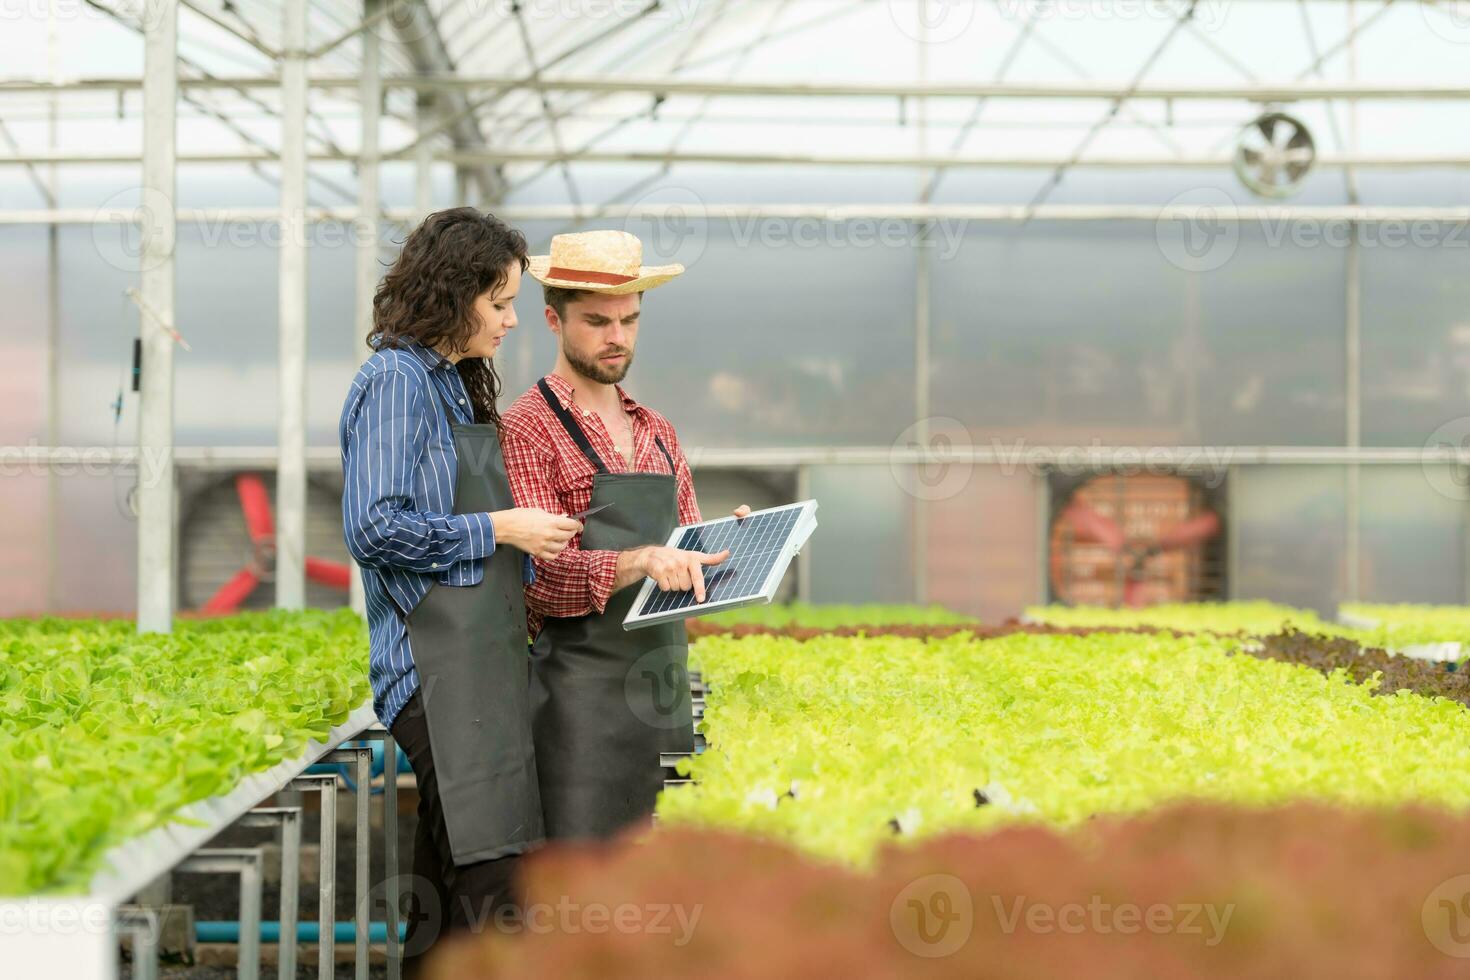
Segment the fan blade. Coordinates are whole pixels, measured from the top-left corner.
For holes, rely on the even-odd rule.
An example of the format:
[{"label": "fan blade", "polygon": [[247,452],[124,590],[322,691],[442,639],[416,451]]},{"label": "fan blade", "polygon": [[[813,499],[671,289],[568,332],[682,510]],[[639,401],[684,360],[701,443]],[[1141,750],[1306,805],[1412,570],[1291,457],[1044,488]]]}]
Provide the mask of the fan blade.
[{"label": "fan blade", "polygon": [[1215,512],[1206,512],[1179,524],[1165,532],[1159,538],[1157,544],[1161,550],[1177,550],[1198,545],[1216,536],[1221,528],[1221,520]]},{"label": "fan blade", "polygon": [[1070,522],[1077,537],[1084,542],[1100,544],[1115,552],[1121,552],[1126,544],[1125,535],[1116,522],[1080,500],[1074,500],[1066,509],[1062,518]]},{"label": "fan blade", "polygon": [[236,478],[236,487],[247,528],[252,541],[258,543],[272,539],[274,535],[274,527],[270,499],[263,480],[256,474],[239,474]]},{"label": "fan blade", "polygon": [[1143,580],[1130,578],[1125,582],[1124,593],[1124,605],[1129,608],[1142,608],[1147,604]]},{"label": "fan blade", "polygon": [[207,615],[234,613],[244,601],[253,591],[259,582],[259,575],[251,568],[244,568],[231,578],[206,602],[201,611]]},{"label": "fan blade", "polygon": [[305,562],[305,573],[308,578],[320,584],[346,591],[349,587],[350,577],[349,565],[342,563],[311,557],[306,557]]}]

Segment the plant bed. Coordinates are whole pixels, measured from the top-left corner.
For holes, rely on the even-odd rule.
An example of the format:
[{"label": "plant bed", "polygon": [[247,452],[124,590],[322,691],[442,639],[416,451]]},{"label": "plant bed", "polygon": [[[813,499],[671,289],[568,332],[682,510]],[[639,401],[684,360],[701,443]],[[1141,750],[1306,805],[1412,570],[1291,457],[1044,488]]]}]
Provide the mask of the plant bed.
[{"label": "plant bed", "polygon": [[244,778],[299,755],[311,739],[322,739],[368,699],[366,631],[360,618],[345,610],[335,613],[253,614],[214,620],[180,621],[172,634],[138,635],[130,621],[14,620],[0,622],[0,896],[84,890],[108,848],[166,824],[183,806],[227,793]]},{"label": "plant bed", "polygon": [[[1470,716],[1460,704],[1413,695],[1377,694],[1373,685],[1267,658],[1233,656],[1239,638],[1158,634],[1039,635],[1018,633],[986,641],[962,634],[926,642],[904,638],[705,638],[694,651],[710,693],[703,725],[710,749],[680,767],[697,782],[659,800],[661,823],[728,827],[786,839],[814,853],[862,864],[891,833],[892,820],[914,836],[1021,821],[1073,826],[1098,814],[1136,812],[1189,797],[1263,805],[1306,799],[1382,806],[1428,801],[1458,810],[1470,807]],[[990,801],[976,806],[977,789]]]},{"label": "plant bed", "polygon": [[1316,636],[1294,631],[1259,637],[1256,643],[1240,646],[1242,652],[1310,667],[1324,673],[1341,671],[1356,684],[1373,683],[1373,693],[1384,696],[1405,690],[1429,697],[1441,697],[1470,707],[1470,672],[1447,670],[1444,664],[1393,654],[1383,649],[1366,647],[1349,638]]},{"label": "plant bed", "polygon": [[530,857],[523,873],[529,917],[450,944],[431,965],[430,980],[486,980],[509,977],[625,978],[696,976],[713,980],[818,975],[857,978],[923,977],[1092,978],[1186,977],[1228,980],[1377,980],[1386,976],[1439,980],[1463,977],[1469,945],[1462,909],[1470,884],[1457,876],[1470,849],[1470,820],[1422,809],[1361,811],[1300,804],[1264,812],[1195,804],[1131,819],[1101,818],[1072,833],[1016,826],[985,835],[947,835],[909,847],[884,847],[867,874],[813,859],[779,843],[723,832],[667,829],[609,846],[555,847]]},{"label": "plant bed", "polygon": [[918,639],[941,639],[964,634],[980,639],[988,639],[1015,634],[1084,636],[1100,633],[1170,634],[1184,635],[1175,631],[1146,626],[1106,626],[1080,627],[1058,626],[1042,623],[1025,623],[1012,619],[998,625],[989,626],[978,623],[958,625],[864,625],[829,627],[781,626],[746,624],[723,626],[696,619],[688,622],[687,629],[691,640],[715,636],[726,636],[738,639],[763,636],[808,640],[824,637],[896,637]]},{"label": "plant bed", "polygon": [[1149,627],[1171,629],[1185,632],[1242,633],[1258,634],[1275,633],[1291,627],[1322,635],[1347,635],[1352,632],[1345,627],[1324,621],[1316,613],[1274,603],[1257,601],[1166,604],[1142,608],[1116,608],[1077,606],[1041,606],[1028,608],[1024,615],[1028,621],[1063,626],[1088,627]]},{"label": "plant bed", "polygon": [[973,618],[938,605],[822,604],[793,602],[752,605],[703,617],[702,623],[725,627],[744,625],[825,628],[855,626],[883,626],[910,625],[914,626],[965,625],[973,623]]}]

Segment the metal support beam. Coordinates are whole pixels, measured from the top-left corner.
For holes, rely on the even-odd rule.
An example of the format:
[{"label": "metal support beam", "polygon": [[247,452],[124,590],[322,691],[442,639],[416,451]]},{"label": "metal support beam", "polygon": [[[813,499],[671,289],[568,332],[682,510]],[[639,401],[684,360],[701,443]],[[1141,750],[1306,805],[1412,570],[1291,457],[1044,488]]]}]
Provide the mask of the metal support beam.
[{"label": "metal support beam", "polygon": [[[825,154],[774,152],[684,151],[663,149],[606,151],[574,149],[500,148],[477,150],[432,150],[428,144],[415,142],[410,151],[394,150],[379,159],[416,161],[426,159],[449,162],[460,166],[545,163],[693,165],[937,168],[944,169],[1049,169],[1058,166],[1058,157],[933,154]],[[1427,154],[1423,155],[1324,153],[1313,162],[1315,168],[1392,170],[1470,167],[1470,154]],[[1084,157],[1070,163],[1068,168],[1129,170],[1176,169],[1229,171],[1234,162],[1230,156],[1131,155]],[[38,164],[121,165],[137,163],[139,155],[125,152],[67,152],[14,153],[0,156],[0,166],[30,166]],[[179,164],[224,165],[277,162],[280,155],[264,150],[185,154],[178,157]],[[307,155],[311,162],[355,162],[350,152],[316,152]]]},{"label": "metal support beam", "polygon": [[[1470,99],[1470,87],[1465,84],[1379,84],[1308,81],[1265,82],[1230,86],[1159,84],[1134,86],[1109,81],[1056,83],[934,82],[925,84],[851,81],[814,82],[765,80],[728,81],[672,79],[658,76],[574,76],[529,78],[524,76],[455,74],[447,68],[408,75],[384,75],[383,82],[386,87],[449,94],[492,88],[541,92],[592,92],[658,95],[769,98],[809,98],[813,97],[911,99],[917,98],[1086,100],[1241,101],[1260,104],[1337,99],[1430,101]],[[35,78],[0,79],[0,94],[47,93],[54,91],[129,91],[141,88],[141,79],[125,75],[76,79],[58,84]],[[183,89],[240,88],[271,89],[283,84],[284,78],[250,75],[181,79]],[[322,90],[355,90],[360,82],[356,75],[323,75],[310,78],[310,88]],[[415,30],[406,21],[400,30]]]},{"label": "metal support beam", "polygon": [[[48,442],[53,445],[60,442],[61,399],[60,394],[60,228],[52,223],[47,229],[47,315],[45,372],[46,376],[46,430]],[[54,473],[48,472],[44,547],[45,589],[44,593],[45,609],[56,612],[60,607],[59,570],[60,559],[59,528],[61,517],[60,487]],[[57,3],[47,3],[47,54],[48,76],[53,82],[60,79]],[[53,95],[47,105],[47,142],[49,152],[56,153],[59,148],[59,99]],[[42,182],[44,200],[49,208],[58,208],[60,199],[59,168],[53,164],[48,168],[46,181]]]},{"label": "metal support beam", "polygon": [[133,980],[157,980],[159,974],[157,939],[160,927],[160,910],[147,908],[119,908],[114,915],[114,928],[116,932],[128,934],[131,940]]},{"label": "metal support beam", "polygon": [[[431,11],[423,0],[395,0],[402,5],[390,20],[400,43],[421,74],[430,77],[458,77]],[[464,89],[438,86],[414,87],[431,95],[441,118],[452,120],[448,127],[454,146],[462,150],[483,150],[487,145]],[[482,163],[472,167],[473,178],[478,185],[483,199],[498,200],[504,192],[504,179],[494,165]]]},{"label": "metal support beam", "polygon": [[[868,466],[964,463],[1022,468],[1034,461],[1053,461],[1061,465],[1197,467],[1220,465],[1386,465],[1455,464],[1470,467],[1470,447],[1447,446],[1399,447],[1280,446],[1260,445],[1173,446],[1033,445],[1021,435],[980,440],[970,446],[951,447],[940,450],[883,446],[855,447],[776,447],[741,449],[699,448],[698,468],[793,468],[803,466],[861,465]],[[77,447],[0,446],[0,477],[21,467],[53,466],[73,473],[106,474],[116,467],[135,468],[140,457],[135,449],[103,446]],[[189,447],[176,451],[178,464],[197,470],[224,471],[273,468],[279,456],[274,447]],[[311,448],[307,463],[323,470],[340,469],[340,450],[333,445]]]},{"label": "metal support beam", "polygon": [[[863,218],[919,222],[1018,223],[1026,221],[1091,222],[1141,221],[1154,222],[1205,220],[1220,223],[1256,223],[1264,226],[1299,221],[1325,223],[1426,223],[1463,224],[1470,221],[1470,207],[1460,206],[1138,205],[1043,205],[1030,214],[1024,206],[1001,204],[871,204],[731,203],[707,202],[691,217],[721,221],[778,218],[839,222]],[[668,212],[662,204],[619,202],[575,207],[561,204],[504,206],[495,213],[507,221],[585,221],[638,218],[661,221]],[[140,216],[131,208],[0,211],[0,226],[60,224],[103,225],[137,222]],[[174,215],[179,223],[277,222],[280,214],[277,208],[237,207],[179,208]],[[356,207],[306,209],[305,221],[351,222],[357,215]],[[413,222],[419,214],[414,207],[383,208],[384,219],[398,223]]]},{"label": "metal support beam", "polygon": [[237,974],[238,980],[259,980],[263,856],[259,848],[219,848],[200,850],[176,866],[175,871],[182,873],[238,874],[240,879],[240,925]]},{"label": "metal support beam", "polygon": [[309,775],[296,777],[284,789],[296,792],[316,792],[320,794],[318,900],[319,937],[318,942],[318,975],[322,977],[334,977],[336,904],[336,844],[337,834],[336,803],[338,780],[337,775]]},{"label": "metal support beam", "polygon": [[[1362,444],[1361,352],[1361,289],[1362,257],[1357,234],[1350,236],[1347,258],[1345,318],[1346,402],[1346,445],[1354,450]],[[1362,600],[1361,519],[1362,480],[1361,468],[1354,462],[1346,467],[1345,508],[1346,537],[1345,544],[1346,574],[1344,583],[1346,601],[1353,602]],[[1348,75],[1351,81],[1357,81],[1357,13],[1355,0],[1349,0],[1346,13],[1349,27],[1346,43]],[[1354,153],[1358,150],[1359,117],[1357,100],[1350,100],[1348,108],[1348,127],[1347,150]],[[1354,171],[1350,168],[1347,173],[1350,203],[1358,204],[1358,187]]]},{"label": "metal support beam", "polygon": [[242,817],[238,823],[240,827],[274,829],[279,828],[281,847],[281,872],[279,906],[278,975],[281,980],[296,980],[297,940],[297,927],[298,923],[302,810],[299,806],[285,807],[258,807]]},{"label": "metal support beam", "polygon": [[[413,221],[418,222],[430,212],[433,202],[433,169],[434,155],[431,141],[421,138],[416,143],[414,159],[415,171]],[[416,102],[416,123],[418,132],[422,135],[433,123],[432,101],[421,95]]]},{"label": "metal support beam", "polygon": [[305,607],[305,550],[306,484],[305,443],[307,327],[306,169],[307,55],[307,0],[285,0],[283,7],[283,48],[281,66],[282,117],[279,272],[278,439],[281,454],[276,477],[276,607],[290,610]]},{"label": "metal support beam", "polygon": [[[359,94],[360,112],[360,140],[358,174],[358,205],[356,221],[356,308],[352,363],[362,360],[371,355],[366,339],[373,325],[373,299],[378,279],[378,216],[380,208],[380,139],[379,126],[382,100],[380,39],[377,30],[368,30],[362,33]],[[358,615],[366,616],[366,604],[360,569],[355,562],[350,562],[349,604]],[[364,23],[371,23],[381,18],[386,8],[385,0],[363,0]]]},{"label": "metal support beam", "polygon": [[370,845],[371,832],[370,815],[372,750],[368,747],[334,749],[323,758],[322,762],[351,763],[355,764],[355,882],[354,910],[355,940],[354,968],[356,980],[368,980],[369,965],[370,911],[369,905]]},{"label": "metal support beam", "polygon": [[156,462],[154,471],[138,483],[138,593],[137,624],[140,632],[169,632],[172,626],[175,576],[175,482],[172,456],[174,437],[174,350],[176,205],[177,0],[158,0],[146,25],[144,60],[143,126],[144,134],[143,193],[141,292],[144,309],[141,318],[142,358],[138,442],[140,451]]},{"label": "metal support beam", "polygon": [[[931,352],[930,261],[929,250],[924,244],[934,230],[932,224],[920,223],[917,230],[919,246],[915,251],[914,353],[915,441],[922,450],[930,449],[930,356]],[[913,596],[915,603],[926,604],[929,591],[929,503],[918,495],[910,494],[913,539],[911,548]],[[930,23],[926,11],[920,9],[919,30],[916,40],[916,55],[919,81],[927,84]],[[916,105],[917,138],[920,155],[928,156],[928,99],[918,99]],[[916,196],[921,203],[928,203],[928,186],[933,176],[933,170],[920,175]]]},{"label": "metal support beam", "polygon": [[[399,937],[399,918],[402,880],[399,875],[398,838],[398,760],[396,743],[388,729],[379,723],[375,723],[359,735],[362,740],[378,740],[381,744],[384,763],[382,806],[384,837],[384,879],[387,889],[384,899],[385,908],[387,980],[401,980],[402,958]],[[371,909],[363,914],[370,915]]]},{"label": "metal support beam", "polygon": [[[1361,250],[1354,240],[1349,244],[1346,259],[1346,274],[1345,359],[1346,363],[1345,396],[1346,422],[1345,442],[1348,449],[1357,450],[1361,445]],[[1359,601],[1361,593],[1361,470],[1357,463],[1349,462],[1346,468],[1345,507],[1345,552],[1346,568],[1344,591],[1347,602]]]}]

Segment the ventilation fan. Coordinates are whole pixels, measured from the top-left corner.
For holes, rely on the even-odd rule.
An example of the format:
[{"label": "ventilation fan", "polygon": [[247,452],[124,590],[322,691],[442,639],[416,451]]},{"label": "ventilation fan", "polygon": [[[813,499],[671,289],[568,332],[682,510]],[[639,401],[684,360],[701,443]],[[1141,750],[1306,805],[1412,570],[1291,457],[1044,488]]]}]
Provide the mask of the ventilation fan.
[{"label": "ventilation fan", "polygon": [[[179,599],[181,607],[212,615],[272,607],[275,589],[261,587],[275,582],[275,529],[273,516],[274,474],[238,473],[205,477],[183,495],[179,571]],[[336,607],[347,602],[350,569],[342,532],[340,488],[316,477],[308,479],[306,537],[307,605],[314,607]]]},{"label": "ventilation fan", "polygon": [[1239,135],[1234,160],[1234,169],[1238,177],[1252,192],[1263,197],[1284,198],[1297,192],[1314,163],[1316,155],[1314,140],[1306,126],[1294,117],[1277,111],[1262,114],[1246,126]]},{"label": "ventilation fan", "polygon": [[1072,487],[1053,485],[1054,514],[1049,537],[1051,598],[1072,604],[1139,607],[1165,602],[1198,601],[1219,598],[1224,594],[1220,507],[1223,494],[1184,474],[1126,474],[1106,473],[1072,481]]}]

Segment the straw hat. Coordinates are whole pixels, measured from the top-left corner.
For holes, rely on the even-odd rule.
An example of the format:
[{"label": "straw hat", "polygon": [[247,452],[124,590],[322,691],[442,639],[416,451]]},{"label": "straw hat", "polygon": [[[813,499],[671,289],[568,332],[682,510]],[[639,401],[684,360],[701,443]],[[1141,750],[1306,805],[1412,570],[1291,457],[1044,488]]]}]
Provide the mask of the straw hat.
[{"label": "straw hat", "polygon": [[554,235],[551,241],[550,255],[528,256],[528,272],[534,279],[548,286],[612,294],[628,294],[657,287],[682,274],[684,266],[678,263],[656,266],[642,266],[642,241],[628,232],[614,229]]}]

